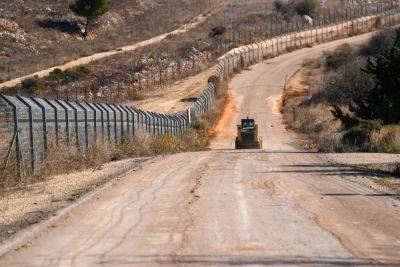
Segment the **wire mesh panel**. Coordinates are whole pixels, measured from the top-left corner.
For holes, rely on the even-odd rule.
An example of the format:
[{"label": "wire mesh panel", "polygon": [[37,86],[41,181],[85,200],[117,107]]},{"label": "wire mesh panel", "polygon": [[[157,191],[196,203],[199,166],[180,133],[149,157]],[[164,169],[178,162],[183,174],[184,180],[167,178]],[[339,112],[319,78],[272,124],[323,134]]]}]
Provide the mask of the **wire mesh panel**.
[{"label": "wire mesh panel", "polygon": [[[16,156],[15,141],[16,135],[15,137],[16,132],[14,130],[13,107],[8,104],[4,99],[0,98],[0,184],[3,183],[6,176],[14,175],[17,173]],[[6,166],[12,166],[12,168],[6,171]]]}]

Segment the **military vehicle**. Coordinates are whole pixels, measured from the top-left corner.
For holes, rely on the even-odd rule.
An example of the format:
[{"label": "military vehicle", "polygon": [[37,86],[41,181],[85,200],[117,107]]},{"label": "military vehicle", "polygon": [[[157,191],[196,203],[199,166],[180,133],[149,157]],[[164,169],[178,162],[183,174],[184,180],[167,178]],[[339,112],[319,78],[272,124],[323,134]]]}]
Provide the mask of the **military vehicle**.
[{"label": "military vehicle", "polygon": [[235,149],[261,149],[262,145],[262,139],[259,135],[259,129],[258,124],[256,124],[254,119],[245,118],[247,119],[241,119],[241,125],[237,125],[237,136],[235,142]]}]

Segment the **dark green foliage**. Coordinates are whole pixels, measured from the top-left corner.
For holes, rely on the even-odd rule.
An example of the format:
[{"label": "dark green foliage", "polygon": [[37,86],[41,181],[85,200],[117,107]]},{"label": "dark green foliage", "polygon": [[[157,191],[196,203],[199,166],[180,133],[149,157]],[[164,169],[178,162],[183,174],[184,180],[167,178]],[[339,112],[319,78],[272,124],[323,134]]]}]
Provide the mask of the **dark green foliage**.
[{"label": "dark green foliage", "polygon": [[374,86],[374,81],[372,76],[362,71],[361,68],[366,65],[364,60],[357,60],[353,62],[343,66],[336,72],[332,73],[328,77],[323,89],[319,94],[318,97],[322,97],[322,99],[332,105],[348,105],[350,100],[354,98],[359,99],[363,99],[367,96]]},{"label": "dark green foliage", "polygon": [[55,69],[51,72],[49,74],[49,79],[52,80],[59,80],[64,79],[66,75],[65,76],[65,72],[58,68]]},{"label": "dark green foliage", "polygon": [[368,58],[368,63],[363,71],[367,74],[372,76],[374,82],[374,86],[370,92],[363,98],[352,97],[349,109],[352,114],[345,114],[338,106],[334,105],[333,116],[342,122],[345,133],[343,137],[343,141],[350,145],[363,146],[368,141],[372,131],[378,131],[384,125],[400,123],[400,29],[396,31],[396,38],[391,48],[388,49],[372,58]]},{"label": "dark green foliage", "polygon": [[84,66],[79,66],[81,67],[78,67],[72,70],[75,70],[75,72],[80,74],[81,75],[89,74],[91,72],[88,68]]},{"label": "dark green foliage", "polygon": [[301,1],[295,5],[295,9],[298,14],[302,16],[305,15],[312,15],[318,12],[318,3],[314,0],[303,0]]},{"label": "dark green foliage", "polygon": [[332,52],[326,54],[325,65],[325,67],[329,70],[333,70],[337,69],[347,63],[354,61],[357,55],[353,48],[349,45],[347,44],[343,44],[336,49]]},{"label": "dark green foliage", "polygon": [[282,2],[284,1],[281,0],[275,0],[274,4],[276,11],[282,13],[280,14],[285,14],[290,11],[290,6]]},{"label": "dark green foliage", "polygon": [[35,92],[44,88],[44,85],[40,79],[36,76],[34,77],[27,78],[21,82],[21,89],[24,93],[29,94],[34,94]]},{"label": "dark green foliage", "polygon": [[378,54],[382,53],[388,49],[393,46],[394,41],[395,31],[394,29],[387,29],[381,31],[374,35],[368,43],[361,47],[360,52],[361,55],[368,56],[375,56]]},{"label": "dark green foliage", "polygon": [[88,28],[89,24],[92,20],[97,18],[106,13],[110,10],[110,7],[108,3],[108,0],[76,0],[71,4],[70,5],[70,9],[77,15],[86,18],[85,30],[83,34],[86,37],[88,33]]},{"label": "dark green foliage", "polygon": [[332,112],[335,118],[341,120],[345,132],[342,139],[345,144],[352,147],[357,147],[366,150],[369,142],[371,133],[375,131],[379,131],[382,127],[382,121],[378,120],[366,120],[355,117],[348,114],[344,114],[342,110],[338,106],[334,106]]},{"label": "dark green foliage", "polygon": [[60,69],[56,68],[51,72],[50,73],[48,77],[48,80],[57,81],[65,81],[63,82],[77,80],[85,76],[90,73],[90,70],[86,67],[82,66],[71,69],[68,69],[64,71]]},{"label": "dark green foliage", "polygon": [[226,27],[222,26],[216,26],[218,27],[214,27],[209,34],[209,37],[217,37],[225,34],[226,32]]},{"label": "dark green foliage", "polygon": [[342,138],[344,144],[348,145],[348,146],[361,148],[361,150],[367,151],[369,146],[371,133],[375,131],[379,131],[382,127],[382,126],[379,121],[371,120],[365,120],[358,122],[358,124],[346,131]]},{"label": "dark green foliage", "polygon": [[375,85],[365,100],[362,100],[354,98],[353,101],[356,104],[351,106],[351,111],[353,111],[355,116],[364,119],[378,119],[382,120],[384,124],[400,123],[400,29],[396,31],[396,38],[392,47],[384,52],[376,56],[372,59],[370,58],[364,71],[374,77]]}]

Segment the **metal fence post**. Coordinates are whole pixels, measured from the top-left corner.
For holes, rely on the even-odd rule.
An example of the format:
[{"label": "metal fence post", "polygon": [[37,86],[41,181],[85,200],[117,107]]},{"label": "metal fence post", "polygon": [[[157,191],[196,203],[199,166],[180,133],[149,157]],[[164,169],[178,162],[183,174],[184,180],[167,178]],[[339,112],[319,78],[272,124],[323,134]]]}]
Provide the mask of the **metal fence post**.
[{"label": "metal fence post", "polygon": [[55,100],[57,104],[59,104],[63,109],[65,113],[65,117],[66,131],[66,137],[67,145],[71,144],[70,143],[70,136],[69,121],[69,117],[68,110],[67,106],[66,106],[59,100]]},{"label": "metal fence post", "polygon": [[126,117],[126,135],[129,136],[130,134],[130,119],[129,117],[130,113],[127,108],[128,107],[126,107],[122,105],[118,105],[119,107],[124,113]]},{"label": "metal fence post", "polygon": [[0,97],[8,104],[12,107],[14,124],[15,144],[16,144],[15,147],[17,166],[17,174],[19,178],[20,178],[22,174],[21,165],[20,141],[19,138],[19,127],[18,120],[17,109],[16,105],[12,102],[5,96],[1,94],[0,93]]},{"label": "metal fence post", "polygon": [[47,130],[47,126],[46,111],[45,107],[36,99],[33,97],[29,98],[37,105],[39,106],[42,112],[42,116],[43,134],[43,146],[45,154],[47,154],[48,148]]},{"label": "metal fence post", "polygon": [[[107,121],[106,125],[107,127],[106,131],[107,133],[107,137],[108,141],[111,141],[111,137],[110,126],[111,128],[110,124],[109,113],[108,109],[103,106],[103,104],[96,104],[101,111],[102,115],[102,121],[103,135],[105,140],[105,124],[104,117],[106,117]],[[104,111],[106,113],[104,114]]]},{"label": "metal fence post", "polygon": [[[88,152],[89,147],[89,143],[88,130],[88,119],[86,107],[85,109],[82,104],[78,102],[74,102],[83,110],[84,114],[84,126],[85,142],[85,147]],[[78,123],[78,118],[77,121]]]},{"label": "metal fence post", "polygon": [[123,116],[123,112],[119,106],[120,105],[112,104],[113,107],[119,112],[120,116],[120,129],[121,133],[120,137],[120,141],[122,141],[124,133],[124,125]]},{"label": "metal fence post", "polygon": [[90,108],[94,115],[93,116],[93,117],[94,122],[93,120],[94,137],[92,138],[96,138],[97,134],[97,112],[96,108],[93,107],[92,104],[91,104],[87,102],[84,103]]},{"label": "metal fence post", "polygon": [[30,145],[31,163],[32,173],[35,174],[35,164],[34,145],[33,126],[32,109],[31,105],[28,104],[21,96],[17,95],[17,99],[25,105],[28,109],[29,130]]},{"label": "metal fence post", "polygon": [[130,107],[126,107],[128,111],[131,115],[132,121],[132,136],[135,136],[135,111]]},{"label": "metal fence post", "polygon": [[54,112],[55,131],[56,141],[58,145],[59,139],[59,133],[58,116],[58,110],[56,106],[49,100],[45,98],[44,101],[46,101],[47,104],[53,108]]},{"label": "metal fence post", "polygon": [[117,120],[117,114],[116,110],[111,106],[113,105],[107,104],[105,105],[113,112],[113,116],[111,117],[113,117],[114,125],[113,124],[114,132],[114,138],[115,143],[118,143],[118,137]]},{"label": "metal fence post", "polygon": [[63,103],[64,103],[70,107],[74,112],[75,129],[76,139],[76,145],[78,149],[80,149],[79,138],[79,130],[78,117],[77,110],[71,103],[67,101],[63,101]]}]

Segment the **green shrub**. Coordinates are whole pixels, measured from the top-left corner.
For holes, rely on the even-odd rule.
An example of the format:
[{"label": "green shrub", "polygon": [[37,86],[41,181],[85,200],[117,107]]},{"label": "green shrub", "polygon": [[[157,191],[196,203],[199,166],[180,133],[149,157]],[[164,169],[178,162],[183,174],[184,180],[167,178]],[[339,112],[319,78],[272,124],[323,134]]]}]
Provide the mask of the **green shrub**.
[{"label": "green shrub", "polygon": [[381,28],[382,26],[382,17],[377,17],[375,20],[375,24],[376,28]]},{"label": "green shrub", "polygon": [[382,128],[382,122],[377,120],[360,120],[359,123],[347,130],[345,132],[342,138],[344,144],[349,145],[347,146],[356,147],[358,151],[359,149],[365,151],[369,150],[369,146],[371,134],[378,131]]},{"label": "green shrub", "polygon": [[295,5],[295,9],[298,14],[302,16],[305,15],[310,15],[318,13],[318,3],[314,0],[302,0]]},{"label": "green shrub", "polygon": [[48,79],[49,78],[51,80],[58,80],[65,79],[66,75],[64,71],[58,68],[54,69],[51,73],[50,71]]},{"label": "green shrub", "polygon": [[281,14],[285,14],[291,11],[289,10],[291,9],[289,5],[285,3],[281,0],[275,0],[274,5],[275,8],[277,12],[280,12]]},{"label": "green shrub", "polygon": [[139,100],[143,100],[144,98],[140,91],[136,89],[135,89],[128,91],[128,98],[131,100],[135,100],[133,101]]},{"label": "green shrub", "polygon": [[371,144],[374,149],[374,151],[388,153],[399,153],[400,151],[400,125],[387,125],[382,128],[379,132],[373,132],[371,136]]},{"label": "green shrub", "polygon": [[44,88],[44,85],[36,75],[35,77],[31,77],[27,78],[21,82],[21,90],[28,94],[34,94],[35,92]]},{"label": "green shrub", "polygon": [[343,44],[337,48],[332,52],[326,54],[325,63],[325,67],[329,70],[335,70],[342,66],[355,60],[355,59],[357,55],[353,48],[349,45],[347,44]]},{"label": "green shrub", "polygon": [[374,56],[383,52],[388,49],[393,45],[395,36],[396,33],[394,29],[386,29],[379,32],[372,37],[366,44],[362,46],[360,50],[360,54],[364,56]]},{"label": "green shrub", "polygon": [[209,37],[216,37],[221,36],[225,34],[227,30],[225,26],[216,26],[218,27],[214,27],[209,34]]},{"label": "green shrub", "polygon": [[318,95],[313,97],[314,98],[319,97],[321,101],[325,101],[332,105],[347,105],[351,99],[355,98],[360,99],[364,98],[370,92],[374,86],[374,81],[372,76],[362,71],[365,64],[365,60],[357,60],[340,68],[339,68],[337,72],[331,73],[327,78],[323,85],[323,87],[321,91]]},{"label": "green shrub", "polygon": [[53,71],[49,73],[48,80],[58,81],[61,80],[71,81],[80,79],[90,73],[90,71],[87,67],[83,66],[79,66],[81,67],[71,68],[73,69],[68,69],[64,71],[58,68],[54,69]]},{"label": "green shrub", "polygon": [[375,83],[373,88],[365,98],[361,99],[353,98],[351,102],[355,103],[349,107],[356,117],[366,120],[380,120],[385,124],[396,124],[400,122],[400,93],[399,95],[400,84],[400,28],[396,32],[396,38],[392,47],[377,55],[369,59],[364,71],[373,77]]}]

